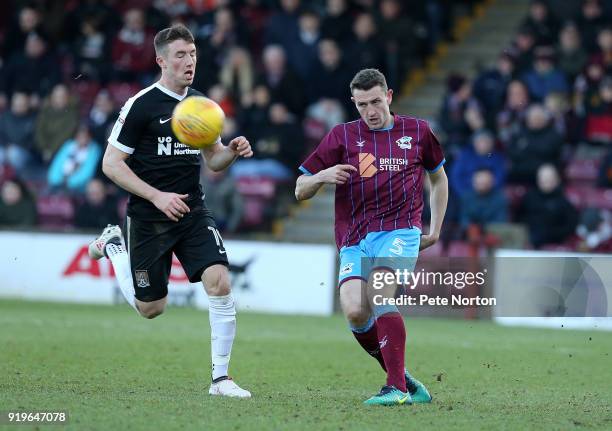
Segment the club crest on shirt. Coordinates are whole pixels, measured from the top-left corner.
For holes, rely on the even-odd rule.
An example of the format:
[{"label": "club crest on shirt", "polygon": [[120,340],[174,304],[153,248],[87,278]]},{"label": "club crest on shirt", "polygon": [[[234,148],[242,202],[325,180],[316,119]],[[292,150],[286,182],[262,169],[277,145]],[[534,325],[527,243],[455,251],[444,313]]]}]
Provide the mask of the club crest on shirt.
[{"label": "club crest on shirt", "polygon": [[351,272],[352,272],[352,270],[354,265],[355,264],[351,262],[344,265],[340,271],[340,275],[345,275]]},{"label": "club crest on shirt", "polygon": [[135,277],[136,283],[139,288],[143,288],[150,287],[148,272],[147,270],[136,270],[135,273]]},{"label": "club crest on shirt", "polygon": [[404,136],[397,140],[396,141],[400,149],[411,149],[411,145],[412,137],[406,136]]}]

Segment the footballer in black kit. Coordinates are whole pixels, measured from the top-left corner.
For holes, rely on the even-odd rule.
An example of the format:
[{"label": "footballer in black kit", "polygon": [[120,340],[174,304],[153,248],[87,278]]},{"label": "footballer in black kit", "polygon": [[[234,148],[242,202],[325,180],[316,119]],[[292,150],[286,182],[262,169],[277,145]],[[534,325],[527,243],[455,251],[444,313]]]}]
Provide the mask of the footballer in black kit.
[{"label": "footballer in black kit", "polygon": [[252,394],[238,385],[228,374],[231,353],[236,331],[236,312],[229,275],[226,249],[211,214],[205,206],[199,182],[202,156],[212,171],[224,171],[239,157],[252,157],[253,153],[249,141],[243,136],[234,137],[226,146],[219,140],[200,150],[189,147],[178,140],[171,129],[171,119],[175,106],[186,97],[202,95],[191,88],[197,62],[197,52],[193,35],[184,25],[178,24],[157,32],[154,41],[157,63],[161,70],[159,81],[137,93],[125,103],[109,137],[102,163],[102,170],[113,182],[130,193],[125,232],[117,225],[108,225],[99,236],[89,244],[88,253],[92,259],[108,258],[112,263],[119,289],[128,304],[142,317],[152,320],[164,312],[167,302],[168,284],[173,252],[177,256],[191,282],[201,281],[208,298],[208,316],[211,338],[211,382],[208,393],[214,396],[250,398]]},{"label": "footballer in black kit", "polygon": [[178,258],[191,282],[199,282],[205,268],[216,263],[227,265],[228,261],[222,240],[210,211],[206,208],[199,180],[201,155],[200,151],[181,143],[172,132],[170,121],[174,108],[183,98],[203,94],[191,88],[182,96],[171,91],[156,83],[133,96],[124,106],[109,138],[109,143],[130,155],[126,163],[138,177],[159,190],[189,196],[184,200],[191,210],[176,222],[172,221],[149,201],[134,194],[130,195],[124,232],[126,246],[129,252],[136,298],[148,302],[166,297],[173,251]]}]

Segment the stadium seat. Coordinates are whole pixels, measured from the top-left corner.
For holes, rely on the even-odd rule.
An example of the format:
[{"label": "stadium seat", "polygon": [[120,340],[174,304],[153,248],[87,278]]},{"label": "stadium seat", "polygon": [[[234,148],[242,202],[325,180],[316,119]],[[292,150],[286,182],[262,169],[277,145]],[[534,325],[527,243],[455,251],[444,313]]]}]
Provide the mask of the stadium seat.
[{"label": "stadium seat", "polygon": [[94,81],[78,80],[71,86],[71,90],[77,94],[79,98],[80,102],[80,113],[82,117],[86,117],[89,112],[100,89],[100,84]]},{"label": "stadium seat", "polygon": [[612,142],[612,115],[589,115],[587,119],[586,130],[586,136],[589,141],[607,143]]},{"label": "stadium seat", "polygon": [[109,84],[107,88],[112,99],[116,106],[122,106],[126,101],[140,90],[140,86],[136,84],[120,82],[114,82]]},{"label": "stadium seat", "polygon": [[572,184],[593,183],[597,180],[599,165],[598,160],[588,159],[572,159],[568,164],[566,168],[565,173],[568,183]]},{"label": "stadium seat", "polygon": [[585,190],[584,202],[586,207],[602,208],[603,209],[612,210],[612,189],[594,188],[589,188]]},{"label": "stadium seat", "polygon": [[37,206],[39,225],[44,228],[55,229],[63,229],[71,227],[72,225],[74,214],[74,205],[70,197],[62,195],[56,194],[57,195],[40,196],[37,201]]},{"label": "stadium seat", "polygon": [[237,180],[236,185],[238,191],[243,196],[244,206],[244,212],[241,226],[246,228],[260,226],[268,221],[268,216],[270,212],[270,208],[275,195],[276,188],[276,184],[274,180],[268,178],[250,177],[244,177]]},{"label": "stadium seat", "polygon": [[588,186],[569,186],[565,188],[565,192],[568,199],[576,208],[581,209],[590,207],[593,208],[600,208],[612,210],[612,190],[603,188],[595,188]]}]

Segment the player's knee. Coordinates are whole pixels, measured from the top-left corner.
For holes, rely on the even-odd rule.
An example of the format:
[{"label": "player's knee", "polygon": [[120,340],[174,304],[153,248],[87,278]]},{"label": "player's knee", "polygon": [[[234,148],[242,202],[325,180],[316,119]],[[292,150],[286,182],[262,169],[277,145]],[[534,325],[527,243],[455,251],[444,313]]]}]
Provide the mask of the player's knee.
[{"label": "player's knee", "polygon": [[165,310],[162,308],[152,308],[154,309],[144,310],[146,311],[141,310],[140,313],[141,316],[147,319],[153,319],[158,316],[162,314]]},{"label": "player's knee", "polygon": [[363,307],[357,305],[353,306],[345,307],[345,315],[348,321],[352,326],[359,327],[365,325],[368,321],[370,317],[369,311]]},{"label": "player's knee", "polygon": [[228,273],[226,267],[216,268],[210,270],[206,270],[202,278],[206,291],[209,296],[225,296],[231,294],[231,288]]},{"label": "player's knee", "polygon": [[141,316],[147,319],[152,319],[160,315],[164,312],[165,308],[165,300],[160,301],[148,302],[137,301],[137,307],[138,311]]}]

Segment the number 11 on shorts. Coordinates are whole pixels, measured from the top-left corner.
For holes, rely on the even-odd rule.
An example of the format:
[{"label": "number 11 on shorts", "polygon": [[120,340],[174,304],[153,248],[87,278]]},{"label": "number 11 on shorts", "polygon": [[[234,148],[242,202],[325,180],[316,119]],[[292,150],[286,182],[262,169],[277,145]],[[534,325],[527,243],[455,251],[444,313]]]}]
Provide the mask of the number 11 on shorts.
[{"label": "number 11 on shorts", "polygon": [[215,239],[216,245],[218,246],[218,250],[220,254],[225,254],[226,252],[224,248],[223,247],[223,241],[220,233],[217,228],[216,228],[212,226],[208,226],[208,231],[209,229],[212,233]]}]

